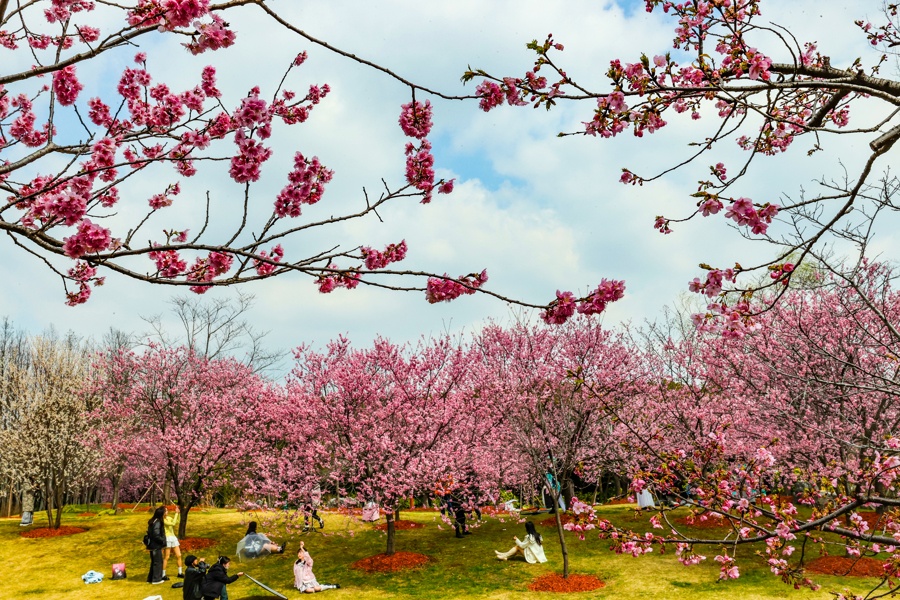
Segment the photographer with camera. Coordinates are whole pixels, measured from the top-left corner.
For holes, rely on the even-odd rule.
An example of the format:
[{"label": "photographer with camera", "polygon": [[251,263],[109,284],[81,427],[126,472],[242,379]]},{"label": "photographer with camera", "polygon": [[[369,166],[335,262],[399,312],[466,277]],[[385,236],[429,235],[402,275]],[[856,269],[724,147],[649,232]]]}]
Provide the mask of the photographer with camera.
[{"label": "photographer with camera", "polygon": [[210,567],[201,586],[204,600],[213,600],[220,598],[223,600],[228,600],[227,584],[233,583],[240,577],[244,575],[243,571],[229,577],[227,571],[231,561],[229,557],[225,556],[220,556],[217,562]]},{"label": "photographer with camera", "polygon": [[209,566],[205,561],[205,558],[198,558],[193,555],[187,555],[184,560],[185,567],[183,593],[183,600],[202,600],[201,585],[204,579]]}]

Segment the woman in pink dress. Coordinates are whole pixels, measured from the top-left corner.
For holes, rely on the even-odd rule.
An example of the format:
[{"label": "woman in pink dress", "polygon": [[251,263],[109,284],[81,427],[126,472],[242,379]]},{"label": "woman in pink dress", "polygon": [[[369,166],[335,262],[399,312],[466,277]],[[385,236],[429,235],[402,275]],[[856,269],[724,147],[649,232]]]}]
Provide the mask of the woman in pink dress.
[{"label": "woman in pink dress", "polygon": [[313,560],[305,548],[304,542],[301,541],[297,559],[294,565],[295,586],[300,592],[307,593],[313,593],[322,591],[328,589],[335,589],[340,588],[340,584],[331,585],[318,583],[312,571]]}]

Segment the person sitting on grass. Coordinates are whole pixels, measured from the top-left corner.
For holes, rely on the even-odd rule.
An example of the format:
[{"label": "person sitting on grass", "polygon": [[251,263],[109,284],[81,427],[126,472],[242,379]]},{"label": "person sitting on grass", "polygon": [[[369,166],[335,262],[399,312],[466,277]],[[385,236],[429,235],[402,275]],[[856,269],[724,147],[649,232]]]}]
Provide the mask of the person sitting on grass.
[{"label": "person sitting on grass", "polygon": [[526,534],[525,539],[520,541],[517,536],[514,536],[515,544],[509,551],[505,552],[494,551],[499,560],[506,560],[517,554],[522,554],[527,562],[531,564],[538,563],[543,563],[547,561],[542,545],[542,537],[536,530],[534,525],[531,521],[525,522]]},{"label": "person sitting on grass", "polygon": [[297,559],[294,565],[295,586],[300,592],[307,593],[313,593],[322,591],[328,589],[339,589],[340,585],[319,584],[316,579],[312,570],[313,560],[305,548],[304,542],[301,541]]},{"label": "person sitting on grass", "polygon": [[285,543],[280,546],[274,543],[264,534],[257,532],[257,522],[252,520],[249,524],[246,534],[238,543],[236,552],[240,560],[256,558],[270,554],[279,553],[283,553],[285,548]]}]

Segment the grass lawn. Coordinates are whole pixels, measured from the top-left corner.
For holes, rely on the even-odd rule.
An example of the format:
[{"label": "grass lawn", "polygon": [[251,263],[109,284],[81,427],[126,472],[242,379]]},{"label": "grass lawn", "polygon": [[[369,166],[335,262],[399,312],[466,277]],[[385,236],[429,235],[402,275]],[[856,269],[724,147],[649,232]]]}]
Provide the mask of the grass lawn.
[{"label": "grass lawn", "polygon": [[[321,583],[341,583],[342,589],[323,592],[327,598],[467,598],[504,599],[565,597],[578,598],[613,598],[617,600],[738,598],[748,600],[768,598],[830,598],[829,590],[868,590],[878,580],[814,575],[821,591],[794,590],[769,573],[761,558],[751,557],[741,564],[741,578],[717,584],[718,565],[711,560],[718,551],[712,547],[700,550],[709,558],[699,566],[684,567],[670,552],[637,558],[612,554],[607,543],[592,535],[583,541],[567,536],[571,573],[598,575],[607,587],[592,592],[560,594],[530,592],[527,585],[542,573],[561,572],[562,564],[555,528],[539,526],[549,561],[541,566],[518,561],[499,562],[492,552],[511,548],[513,535],[524,536],[524,526],[514,521],[489,518],[464,539],[458,539],[430,512],[405,511],[400,518],[425,523],[425,528],[397,531],[396,550],[430,555],[432,561],[419,569],[393,574],[369,574],[349,568],[352,562],[385,551],[385,534],[336,514],[321,513],[326,522],[325,535],[317,533],[288,538],[288,552],[241,564],[233,560],[229,573],[244,571],[293,599],[302,596],[292,588],[292,565],[301,538],[315,560],[314,572]],[[65,513],[62,525],[86,528],[87,532],[63,537],[23,539],[17,518],[0,520],[0,564],[4,564],[0,597],[14,599],[71,598],[90,600],[139,600],[158,593],[166,600],[181,600],[181,589],[171,589],[176,569],[172,559],[167,570],[172,582],[152,586],[146,583],[149,559],[141,544],[149,512],[126,512],[122,514],[79,517],[73,512]],[[196,553],[212,562],[219,553],[234,556],[236,542],[243,536],[245,515],[221,508],[190,513],[188,536],[217,539],[217,545]],[[635,513],[633,507],[621,505],[601,508],[601,516],[628,527],[646,531],[648,515]],[[261,600],[273,597],[243,578],[228,586],[230,600]],[[126,562],[128,579],[111,581],[111,563]],[[90,569],[104,573],[103,583],[86,585],[80,577]],[[46,526],[46,514],[37,513],[34,527]],[[282,537],[269,530],[269,536],[280,543]],[[539,522],[545,515],[530,518]]]}]

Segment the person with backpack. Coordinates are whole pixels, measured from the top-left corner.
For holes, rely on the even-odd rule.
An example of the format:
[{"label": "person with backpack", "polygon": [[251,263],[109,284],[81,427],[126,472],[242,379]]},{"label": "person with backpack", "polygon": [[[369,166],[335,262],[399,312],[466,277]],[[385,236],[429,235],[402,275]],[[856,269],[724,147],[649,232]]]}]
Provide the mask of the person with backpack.
[{"label": "person with backpack", "polygon": [[205,558],[198,558],[194,555],[187,555],[184,560],[185,570],[184,575],[183,596],[183,600],[202,600],[203,597],[201,589],[208,567]]},{"label": "person with backpack", "polygon": [[166,545],[166,540],[163,520],[166,513],[166,506],[158,506],[154,512],[152,517],[149,519],[147,531],[145,538],[145,547],[150,553],[150,570],[147,578],[147,582],[153,584],[159,584],[163,583],[168,579],[163,572],[163,554],[162,550]]},{"label": "person with backpack", "polygon": [[234,582],[240,577],[244,575],[242,571],[232,576],[228,576],[227,570],[230,563],[230,558],[226,556],[220,556],[216,563],[211,566],[207,572],[202,584],[201,589],[203,596],[203,600],[214,600],[218,598],[222,600],[228,600],[227,585]]}]

